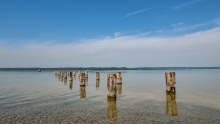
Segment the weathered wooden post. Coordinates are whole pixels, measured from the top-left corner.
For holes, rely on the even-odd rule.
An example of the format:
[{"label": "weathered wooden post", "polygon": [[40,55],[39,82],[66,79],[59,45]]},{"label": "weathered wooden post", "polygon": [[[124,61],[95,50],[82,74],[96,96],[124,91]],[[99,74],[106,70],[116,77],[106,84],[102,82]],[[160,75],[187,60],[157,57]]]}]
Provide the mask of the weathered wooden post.
[{"label": "weathered wooden post", "polygon": [[76,72],[74,70],[73,75],[74,76],[76,76]]},{"label": "weathered wooden post", "polygon": [[80,86],[80,98],[86,98],[86,90],[85,86]]},{"label": "weathered wooden post", "polygon": [[176,93],[175,83],[176,84],[175,72],[167,72],[165,73],[166,81],[166,92],[169,93]]},{"label": "weathered wooden post", "polygon": [[175,116],[178,115],[177,107],[176,100],[176,94],[172,93],[167,93],[166,98],[167,102],[166,103],[166,114],[171,116]]},{"label": "weathered wooden post", "polygon": [[67,73],[68,72],[64,71],[64,79],[67,79]]},{"label": "weathered wooden post", "polygon": [[122,83],[122,79],[121,72],[117,72],[116,75],[117,79],[117,83],[120,84]]},{"label": "weathered wooden post", "polygon": [[96,80],[99,80],[100,78],[99,72],[96,72]]},{"label": "weathered wooden post", "polygon": [[88,78],[88,70],[86,70],[85,73],[85,78]]},{"label": "weathered wooden post", "polygon": [[96,80],[96,90],[99,89],[100,80]]},{"label": "weathered wooden post", "polygon": [[73,82],[72,80],[69,80],[69,86],[70,90],[72,90]]},{"label": "weathered wooden post", "polygon": [[80,73],[80,86],[85,86],[85,73]]},{"label": "weathered wooden post", "polygon": [[78,73],[78,78],[80,76],[81,72],[79,70]]},{"label": "weathered wooden post", "polygon": [[120,84],[118,83],[116,88],[117,90],[117,94],[121,94],[122,92],[122,84]]},{"label": "weathered wooden post", "polygon": [[88,77],[85,77],[85,82],[88,86]]},{"label": "weathered wooden post", "polygon": [[107,77],[107,97],[113,98],[111,97],[116,98],[116,74],[108,74]]},{"label": "weathered wooden post", "polygon": [[73,79],[72,75],[72,71],[70,71],[69,74],[69,80],[72,81]]},{"label": "weathered wooden post", "polygon": [[107,112],[108,120],[109,122],[113,122],[117,121],[117,111],[116,102],[116,98],[107,98],[108,104]]}]

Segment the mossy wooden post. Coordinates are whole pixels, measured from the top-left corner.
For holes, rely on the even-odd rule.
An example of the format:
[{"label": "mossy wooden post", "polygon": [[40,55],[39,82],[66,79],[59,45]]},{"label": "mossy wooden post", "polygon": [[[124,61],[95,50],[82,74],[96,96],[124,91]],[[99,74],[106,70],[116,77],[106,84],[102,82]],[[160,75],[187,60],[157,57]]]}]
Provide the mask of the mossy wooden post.
[{"label": "mossy wooden post", "polygon": [[96,80],[99,80],[100,78],[99,72],[96,72]]},{"label": "mossy wooden post", "polygon": [[100,80],[96,80],[96,90],[100,89],[99,88]]},{"label": "mossy wooden post", "polygon": [[120,84],[122,83],[122,79],[121,72],[117,72],[116,75],[117,79],[117,83]]},{"label": "mossy wooden post", "polygon": [[122,84],[120,84],[118,83],[116,87],[117,91],[117,94],[122,94]]},{"label": "mossy wooden post", "polygon": [[176,86],[176,81],[175,72],[167,72],[165,73],[166,81],[166,92],[169,93],[176,93],[176,89],[175,84]]},{"label": "mossy wooden post", "polygon": [[112,98],[116,98],[116,74],[108,74],[107,77],[107,97]]},{"label": "mossy wooden post", "polygon": [[72,90],[73,82],[72,80],[69,80],[69,86],[70,90]]},{"label": "mossy wooden post", "polygon": [[116,102],[116,98],[107,98],[108,105],[107,112],[108,121],[110,122],[114,122],[117,121],[117,111]]},{"label": "mossy wooden post", "polygon": [[167,93],[166,98],[167,102],[166,100],[166,114],[171,116],[175,116],[178,115],[177,107],[176,100],[176,94],[172,93]]},{"label": "mossy wooden post", "polygon": [[73,79],[72,75],[72,71],[70,71],[69,74],[69,80],[72,81]]},{"label": "mossy wooden post", "polygon": [[80,86],[80,98],[86,98],[86,90],[85,86]]}]

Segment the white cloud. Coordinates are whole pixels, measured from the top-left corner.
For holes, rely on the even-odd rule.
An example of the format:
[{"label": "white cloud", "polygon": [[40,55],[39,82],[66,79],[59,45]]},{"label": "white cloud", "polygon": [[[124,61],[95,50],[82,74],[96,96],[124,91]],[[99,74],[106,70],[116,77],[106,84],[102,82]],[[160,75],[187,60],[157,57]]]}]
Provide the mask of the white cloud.
[{"label": "white cloud", "polygon": [[212,21],[212,22],[217,25],[220,26],[220,18],[218,18]]},{"label": "white cloud", "polygon": [[187,6],[200,2],[202,0],[191,0],[191,1],[183,3],[174,7],[173,6],[173,10],[180,9]]},{"label": "white cloud", "polygon": [[16,50],[12,47],[0,45],[0,67],[83,67],[96,66],[101,67],[105,66],[110,67],[114,66],[121,67],[121,66],[126,67],[154,66],[214,66],[219,65],[220,61],[219,55],[220,51],[220,27],[191,34],[175,37],[158,37],[134,35],[129,36],[109,37],[87,40],[83,40],[82,42],[65,44],[54,44],[50,41],[49,43],[38,43],[26,45],[21,45],[16,47]]},{"label": "white cloud", "polygon": [[117,37],[121,35],[123,33],[119,32],[115,32],[114,35],[114,37]]},{"label": "white cloud", "polygon": [[204,26],[208,25],[210,23],[202,23],[198,24],[189,26],[184,26],[178,27],[178,25],[176,25],[176,26],[172,31],[176,32],[189,30],[192,29],[193,29]]},{"label": "white cloud", "polygon": [[128,13],[121,18],[124,18],[135,15],[136,14],[138,14],[145,11],[150,10],[150,8],[146,9],[140,10],[134,12]]}]

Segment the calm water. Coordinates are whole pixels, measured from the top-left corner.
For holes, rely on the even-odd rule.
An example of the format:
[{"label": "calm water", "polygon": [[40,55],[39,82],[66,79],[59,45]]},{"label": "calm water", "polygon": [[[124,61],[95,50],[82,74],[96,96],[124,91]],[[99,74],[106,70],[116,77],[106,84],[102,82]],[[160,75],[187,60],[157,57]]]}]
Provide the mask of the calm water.
[{"label": "calm water", "polygon": [[0,71],[0,123],[110,123],[185,123],[189,124],[202,123],[220,123],[220,71],[220,69],[200,70],[169,70],[176,72],[176,88],[177,92],[176,95],[167,95],[165,91],[165,70],[130,70],[122,71],[122,85],[117,85],[117,100],[107,100],[107,74],[118,72],[116,71],[100,71],[100,82],[98,83],[95,78],[96,74],[95,71],[89,71],[89,76],[88,81],[85,87],[80,87],[77,75],[71,84],[70,80],[65,81],[57,78],[53,73],[53,71],[45,70],[39,73],[36,71]]}]

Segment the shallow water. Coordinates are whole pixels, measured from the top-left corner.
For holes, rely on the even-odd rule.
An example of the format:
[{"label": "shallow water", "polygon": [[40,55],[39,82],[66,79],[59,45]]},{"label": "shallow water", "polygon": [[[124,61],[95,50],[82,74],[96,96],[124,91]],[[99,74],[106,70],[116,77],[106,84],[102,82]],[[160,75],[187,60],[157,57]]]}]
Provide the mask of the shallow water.
[{"label": "shallow water", "polygon": [[121,70],[122,74],[122,85],[117,85],[117,100],[107,100],[107,74],[118,72],[116,71],[100,71],[100,81],[99,86],[95,79],[96,71],[89,71],[88,82],[85,87],[80,87],[77,75],[76,78],[72,83],[67,80],[67,82],[59,80],[53,73],[53,71],[45,70],[39,73],[35,71],[0,71],[0,123],[109,123],[188,123],[186,124],[193,123],[220,123],[219,114],[220,116],[220,69],[200,69],[196,70],[168,70],[176,72],[176,95],[167,95],[165,91],[165,74],[166,70]]}]

